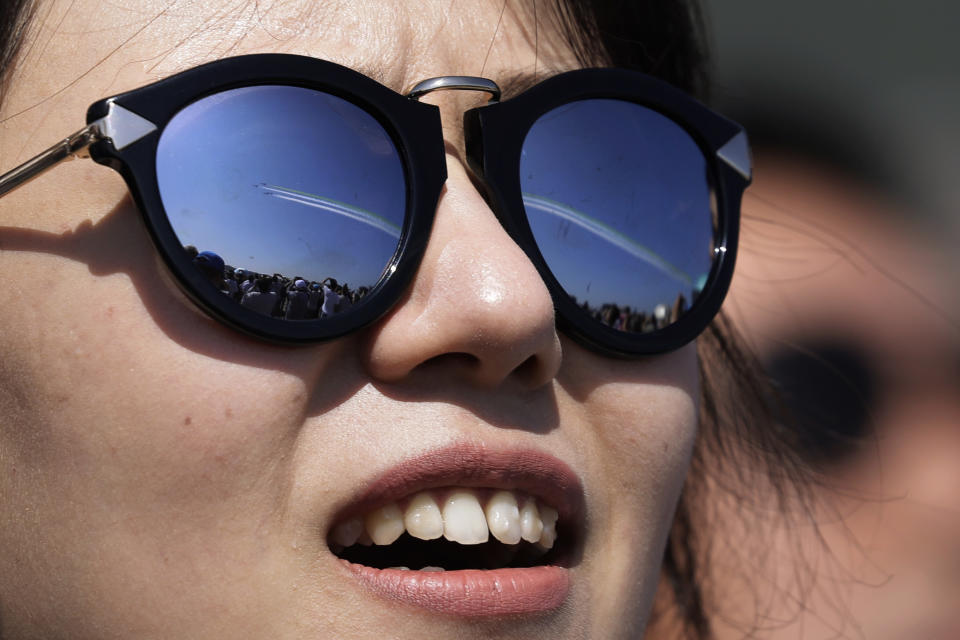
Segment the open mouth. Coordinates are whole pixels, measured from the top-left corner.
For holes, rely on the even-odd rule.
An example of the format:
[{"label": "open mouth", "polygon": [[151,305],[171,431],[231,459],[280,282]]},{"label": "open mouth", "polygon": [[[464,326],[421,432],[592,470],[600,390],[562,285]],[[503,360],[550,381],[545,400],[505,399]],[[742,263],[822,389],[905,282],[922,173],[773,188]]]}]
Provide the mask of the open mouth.
[{"label": "open mouth", "polygon": [[371,568],[422,571],[491,570],[557,565],[565,545],[558,537],[558,510],[534,497],[518,491],[500,489],[447,487],[422,491],[340,522],[330,532],[327,543],[336,556],[351,563]]},{"label": "open mouth", "polygon": [[379,596],[437,614],[472,617],[496,617],[545,613],[559,609],[571,590],[571,559],[576,558],[584,522],[584,491],[578,477],[564,462],[546,453],[525,449],[493,449],[473,444],[455,444],[405,461],[376,478],[334,517],[334,525],[327,533],[327,543],[335,556],[363,587]]}]

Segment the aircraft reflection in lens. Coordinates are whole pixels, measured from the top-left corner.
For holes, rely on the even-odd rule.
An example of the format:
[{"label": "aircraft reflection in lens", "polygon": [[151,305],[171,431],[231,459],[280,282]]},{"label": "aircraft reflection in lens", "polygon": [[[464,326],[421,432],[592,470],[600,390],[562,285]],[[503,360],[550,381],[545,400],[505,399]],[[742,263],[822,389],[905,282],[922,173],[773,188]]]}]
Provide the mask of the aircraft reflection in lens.
[{"label": "aircraft reflection in lens", "polygon": [[694,283],[693,277],[678,268],[652,250],[597,219],[564,204],[535,194],[523,193],[523,202],[528,211],[532,208],[571,222],[616,247],[652,266],[682,283],[688,287],[692,287]]},{"label": "aircraft reflection in lens", "polygon": [[395,239],[399,239],[401,230],[399,226],[387,219],[372,212],[332,199],[318,195],[283,187],[261,183],[259,186],[266,194],[340,215],[352,220],[365,224],[381,231]]}]

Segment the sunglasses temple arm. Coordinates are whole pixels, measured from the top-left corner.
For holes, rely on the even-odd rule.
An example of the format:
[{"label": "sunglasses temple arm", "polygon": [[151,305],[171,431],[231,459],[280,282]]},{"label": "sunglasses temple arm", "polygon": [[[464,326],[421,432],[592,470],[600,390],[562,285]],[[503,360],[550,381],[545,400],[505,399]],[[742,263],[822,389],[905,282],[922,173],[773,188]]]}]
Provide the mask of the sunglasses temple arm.
[{"label": "sunglasses temple arm", "polygon": [[89,146],[103,137],[100,131],[101,122],[97,121],[92,123],[44,151],[28,161],[12,170],[0,176],[0,197],[14,190],[45,172],[66,159],[89,157],[88,150]]}]

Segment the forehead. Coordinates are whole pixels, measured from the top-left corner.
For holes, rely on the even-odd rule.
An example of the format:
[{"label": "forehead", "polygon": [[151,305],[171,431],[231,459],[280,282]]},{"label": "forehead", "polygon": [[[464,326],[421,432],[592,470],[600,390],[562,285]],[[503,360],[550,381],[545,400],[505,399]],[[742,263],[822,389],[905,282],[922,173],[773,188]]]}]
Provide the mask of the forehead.
[{"label": "forehead", "polygon": [[311,0],[264,0],[238,3],[231,0],[191,0],[184,2],[137,0],[110,4],[107,12],[101,0],[40,0],[30,40],[24,48],[20,77],[30,80],[29,94],[18,107],[80,88],[88,89],[87,98],[116,93],[220,57],[258,52],[286,52],[326,59],[360,70],[400,92],[423,78],[438,75],[483,75],[493,78],[575,67],[575,60],[559,30],[553,11],[522,0],[354,0],[326,2]]},{"label": "forehead", "polygon": [[394,89],[405,90],[424,78],[439,75],[467,75],[484,76],[499,80],[518,74],[532,74],[537,71],[567,69],[575,66],[575,60],[558,27],[553,13],[547,10],[534,11],[535,3],[515,0],[469,0],[465,2],[407,0],[393,3],[370,1],[354,3],[348,2],[318,10],[330,17],[322,19],[315,38],[320,55],[312,52],[307,54],[334,60],[367,73]]}]

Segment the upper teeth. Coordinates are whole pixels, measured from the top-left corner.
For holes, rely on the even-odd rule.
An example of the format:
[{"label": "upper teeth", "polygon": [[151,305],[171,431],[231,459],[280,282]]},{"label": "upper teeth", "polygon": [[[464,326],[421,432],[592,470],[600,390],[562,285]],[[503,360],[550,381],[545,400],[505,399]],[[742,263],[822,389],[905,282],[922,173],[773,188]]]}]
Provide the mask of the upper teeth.
[{"label": "upper teeth", "polygon": [[527,496],[518,497],[511,491],[488,491],[458,488],[447,490],[420,492],[405,502],[393,502],[370,512],[361,517],[354,517],[338,524],[331,533],[331,540],[344,548],[370,540],[377,545],[389,545],[398,539],[405,531],[414,537],[426,540],[436,539],[442,536],[448,540],[467,545],[486,543],[490,534],[504,544],[518,544],[521,539],[536,543],[545,548],[551,549],[556,539],[557,510],[538,503],[534,498]]}]

